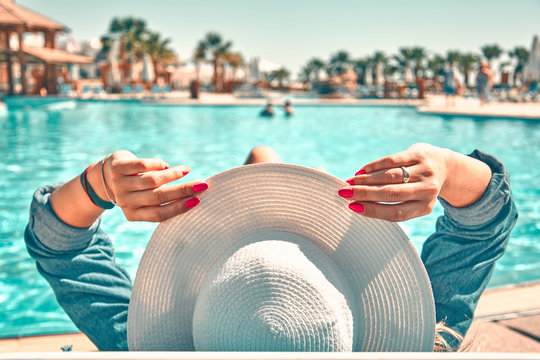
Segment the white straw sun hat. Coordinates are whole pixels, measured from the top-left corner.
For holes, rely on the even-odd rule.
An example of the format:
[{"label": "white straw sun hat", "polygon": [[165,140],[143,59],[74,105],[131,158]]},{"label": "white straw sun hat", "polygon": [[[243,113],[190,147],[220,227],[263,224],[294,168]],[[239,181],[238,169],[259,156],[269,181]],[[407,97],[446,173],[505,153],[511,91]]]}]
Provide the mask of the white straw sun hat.
[{"label": "white straw sun hat", "polygon": [[339,197],[337,191],[348,184],[326,173],[295,165],[266,163],[238,167],[208,179],[209,189],[200,195],[201,203],[187,213],[160,224],[151,238],[137,271],[128,313],[128,342],[130,350],[231,351],[432,351],[435,337],[435,311],[432,292],[426,271],[410,241],[397,224],[364,217],[348,209],[346,200]]}]

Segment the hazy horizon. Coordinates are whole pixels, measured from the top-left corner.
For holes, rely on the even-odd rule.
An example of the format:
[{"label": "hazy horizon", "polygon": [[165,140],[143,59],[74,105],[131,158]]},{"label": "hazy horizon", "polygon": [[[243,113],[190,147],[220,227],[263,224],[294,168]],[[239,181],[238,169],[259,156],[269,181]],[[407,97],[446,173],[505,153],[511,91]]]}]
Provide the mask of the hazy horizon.
[{"label": "hazy horizon", "polygon": [[71,29],[71,33],[77,40],[86,40],[104,35],[112,18],[130,16],[144,19],[149,29],[171,39],[171,46],[183,61],[190,59],[197,43],[209,31],[219,32],[224,39],[233,41],[233,50],[240,52],[246,60],[256,56],[284,65],[295,78],[301,66],[314,56],[327,60],[331,54],[343,49],[347,51],[355,58],[363,57],[381,49],[387,54],[396,54],[401,46],[423,46],[431,53],[445,54],[448,49],[479,52],[482,45],[496,43],[506,51],[518,46],[529,48],[534,34],[540,35],[540,0],[522,0],[516,3],[499,0],[470,2],[462,0],[446,3],[423,0],[408,2],[390,0],[373,3],[349,0],[340,0],[329,3],[317,0],[288,2],[281,0],[271,2],[254,2],[246,0],[192,2],[165,0],[151,2],[119,0],[112,1],[96,0],[91,3],[63,0],[16,0],[17,4],[27,7],[61,23]]}]

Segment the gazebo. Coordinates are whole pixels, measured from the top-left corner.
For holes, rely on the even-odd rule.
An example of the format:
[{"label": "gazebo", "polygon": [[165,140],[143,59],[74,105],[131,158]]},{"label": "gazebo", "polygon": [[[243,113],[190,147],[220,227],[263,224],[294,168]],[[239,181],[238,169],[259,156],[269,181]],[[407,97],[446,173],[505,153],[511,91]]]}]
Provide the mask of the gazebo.
[{"label": "gazebo", "polygon": [[[15,4],[13,0],[0,0],[0,65],[6,69],[9,87],[9,94],[14,94],[14,76],[12,67],[14,56],[20,65],[22,94],[28,94],[28,86],[26,76],[26,64],[45,64],[45,71],[43,84],[49,94],[55,94],[57,90],[57,66],[69,64],[87,64],[92,62],[91,58],[70,53],[56,48],[55,39],[57,34],[67,31],[67,28],[54,21],[25,8]],[[23,34],[28,32],[44,34],[44,48],[23,48]],[[17,34],[19,46],[16,50],[11,49],[10,40],[13,34]]]}]

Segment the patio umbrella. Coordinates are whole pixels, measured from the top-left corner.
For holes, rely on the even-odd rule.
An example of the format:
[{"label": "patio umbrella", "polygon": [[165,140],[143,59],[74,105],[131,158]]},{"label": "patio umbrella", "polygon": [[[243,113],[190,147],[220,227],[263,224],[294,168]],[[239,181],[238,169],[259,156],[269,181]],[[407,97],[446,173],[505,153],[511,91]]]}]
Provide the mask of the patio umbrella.
[{"label": "patio umbrella", "polygon": [[383,66],[382,62],[378,62],[376,65],[375,74],[375,85],[380,86],[384,85],[385,81],[384,75],[383,72]]},{"label": "patio umbrella", "polygon": [[524,69],[524,75],[525,81],[540,81],[540,43],[537,36],[534,36],[529,57]]},{"label": "patio umbrella", "polygon": [[112,42],[112,44],[108,55],[108,59],[110,66],[107,78],[107,85],[112,86],[119,86],[121,83],[121,75],[118,66],[118,62],[117,58],[119,53],[120,41],[121,40],[117,39]]},{"label": "patio umbrella", "polygon": [[127,62],[128,64],[128,70],[126,75],[125,82],[129,83],[136,82],[137,80],[136,74],[134,70],[135,62],[134,57],[130,54]]},{"label": "patio umbrella", "polygon": [[364,74],[364,84],[367,86],[371,86],[373,83],[373,79],[372,70],[370,67],[366,67]]},{"label": "patio umbrella", "polygon": [[414,77],[412,69],[409,64],[407,64],[404,69],[404,82],[407,83],[413,83],[414,81]]},{"label": "patio umbrella", "polygon": [[155,80],[155,76],[153,63],[151,58],[149,54],[145,54],[143,58],[143,67],[141,77],[142,82],[151,83]]},{"label": "patio umbrella", "polygon": [[80,78],[80,68],[79,64],[71,64],[70,67],[70,77],[71,81],[75,82],[79,80]]}]

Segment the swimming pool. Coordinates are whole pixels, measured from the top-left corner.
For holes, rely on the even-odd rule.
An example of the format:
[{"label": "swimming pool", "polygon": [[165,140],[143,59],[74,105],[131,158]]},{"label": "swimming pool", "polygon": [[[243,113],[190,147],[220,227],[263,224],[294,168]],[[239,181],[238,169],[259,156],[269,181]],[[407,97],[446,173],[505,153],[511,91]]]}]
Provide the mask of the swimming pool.
[{"label": "swimming pool", "polygon": [[[28,218],[28,209],[33,192],[40,185],[67,180],[77,175],[89,164],[118,149],[127,149],[142,157],[161,157],[172,165],[185,164],[193,168],[187,180],[204,179],[216,173],[241,164],[252,146],[264,144],[273,146],[285,161],[307,166],[322,166],[330,173],[341,178],[350,177],[365,163],[385,155],[399,151],[416,142],[427,142],[466,153],[478,148],[496,155],[505,162],[512,176],[512,186],[520,215],[506,253],[496,267],[490,287],[540,279],[540,157],[540,123],[515,120],[459,118],[420,115],[411,107],[297,106],[295,117],[287,118],[278,110],[274,119],[258,118],[258,108],[245,106],[148,106],[131,103],[74,102],[41,110],[16,110],[0,116],[0,337],[74,331],[74,326],[58,306],[46,282],[38,275],[34,263],[25,251],[23,234]],[[127,267],[133,275],[155,225],[142,223],[128,223],[118,208],[104,218],[103,225],[115,241],[118,262]],[[440,215],[442,209],[438,206],[432,215],[402,224],[418,250],[433,229],[436,216]]]}]

